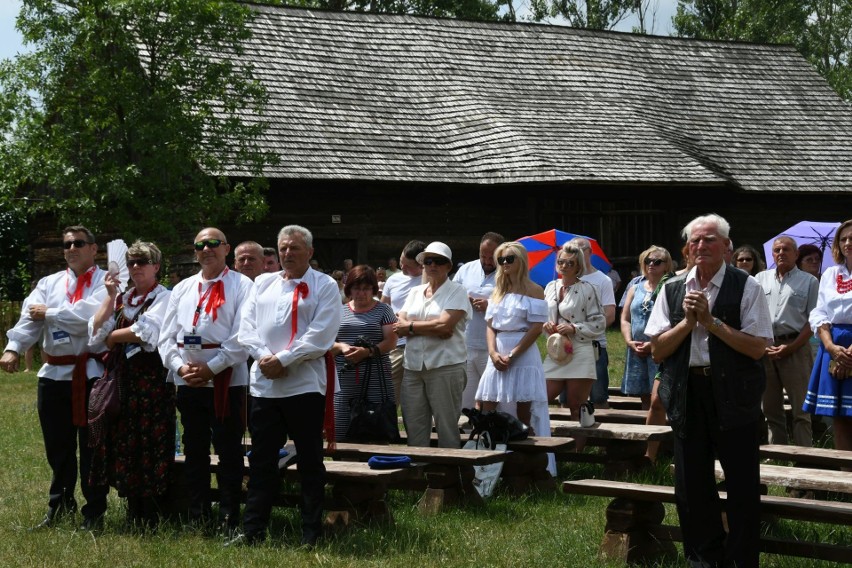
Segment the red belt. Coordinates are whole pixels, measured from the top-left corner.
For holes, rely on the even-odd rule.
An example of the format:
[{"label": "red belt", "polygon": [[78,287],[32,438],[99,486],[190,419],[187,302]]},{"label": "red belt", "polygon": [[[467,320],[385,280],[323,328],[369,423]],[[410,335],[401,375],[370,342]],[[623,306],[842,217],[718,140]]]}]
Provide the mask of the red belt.
[{"label": "red belt", "polygon": [[55,366],[61,366],[74,365],[71,384],[72,392],[72,420],[74,425],[80,427],[86,427],[88,422],[87,417],[86,388],[87,381],[86,364],[89,359],[100,359],[107,353],[85,353],[78,355],[55,356],[45,353],[45,363]]}]

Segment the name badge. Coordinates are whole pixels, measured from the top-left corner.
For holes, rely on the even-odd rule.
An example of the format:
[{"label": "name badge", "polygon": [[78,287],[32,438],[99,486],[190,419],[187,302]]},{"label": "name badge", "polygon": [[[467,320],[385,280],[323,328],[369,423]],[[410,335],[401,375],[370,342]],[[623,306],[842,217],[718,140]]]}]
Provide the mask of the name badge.
[{"label": "name badge", "polygon": [[71,342],[70,333],[60,330],[52,331],[52,337],[54,345],[61,345],[70,344]]},{"label": "name badge", "polygon": [[202,351],[202,339],[200,335],[185,335],[183,339],[184,349],[191,351]]},{"label": "name badge", "polygon": [[139,344],[132,343],[126,345],[125,350],[125,354],[127,359],[129,359],[142,351],[141,345]]}]

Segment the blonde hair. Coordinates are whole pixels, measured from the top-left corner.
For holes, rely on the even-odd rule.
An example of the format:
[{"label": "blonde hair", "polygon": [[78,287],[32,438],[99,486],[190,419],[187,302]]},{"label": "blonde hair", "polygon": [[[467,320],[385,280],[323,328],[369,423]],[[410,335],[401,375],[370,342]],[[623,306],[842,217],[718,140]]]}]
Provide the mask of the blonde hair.
[{"label": "blonde hair", "polygon": [[662,254],[664,262],[664,274],[673,271],[673,260],[668,250],[662,247],[656,245],[652,245],[647,249],[641,253],[640,252],[639,261],[640,269],[644,277],[647,275],[647,269],[645,264],[645,260],[652,252],[658,252]]},{"label": "blonde hair", "polygon": [[[497,267],[497,274],[495,280],[495,287],[491,297],[492,302],[498,302],[507,294],[513,291],[525,294],[534,284],[529,276],[529,270],[527,252],[523,245],[515,241],[501,243],[495,250],[494,255],[495,264]],[[515,262],[520,264],[519,277],[517,282],[512,282],[511,278],[505,272],[502,267],[497,261],[498,256],[506,256],[507,252],[515,255]]]}]

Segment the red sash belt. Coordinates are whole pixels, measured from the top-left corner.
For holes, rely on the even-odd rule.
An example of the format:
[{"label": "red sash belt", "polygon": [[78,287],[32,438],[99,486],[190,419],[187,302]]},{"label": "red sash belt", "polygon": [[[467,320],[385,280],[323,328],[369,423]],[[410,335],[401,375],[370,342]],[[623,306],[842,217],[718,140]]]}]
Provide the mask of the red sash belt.
[{"label": "red sash belt", "polygon": [[327,449],[333,452],[336,448],[335,426],[334,403],[335,371],[335,361],[331,351],[327,351],[324,356],[326,367],[326,377],[327,381],[325,417],[323,426],[327,442]]},{"label": "red sash belt", "polygon": [[78,355],[55,356],[45,353],[45,363],[55,366],[61,366],[74,365],[71,384],[72,392],[72,420],[74,425],[80,427],[86,427],[88,422],[86,396],[86,386],[88,378],[86,371],[86,364],[89,359],[101,359],[106,353],[85,353]]},{"label": "red sash belt", "polygon": [[229,367],[215,375],[213,380],[214,384],[214,411],[216,418],[223,421],[230,414],[229,395],[229,389],[233,371],[233,367]]}]

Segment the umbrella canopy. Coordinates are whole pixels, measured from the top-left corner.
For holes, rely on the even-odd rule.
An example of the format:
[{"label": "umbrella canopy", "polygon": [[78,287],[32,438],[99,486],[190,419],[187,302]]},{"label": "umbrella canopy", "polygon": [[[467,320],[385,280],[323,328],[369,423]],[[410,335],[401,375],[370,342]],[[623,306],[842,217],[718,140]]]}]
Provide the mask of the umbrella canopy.
[{"label": "umbrella canopy", "polygon": [[588,236],[569,233],[555,229],[517,239],[526,248],[529,260],[530,278],[541,286],[545,286],[557,277],[556,268],[556,259],[559,250],[563,244],[576,237],[582,237],[588,239],[592,248],[592,257],[591,262],[594,267],[607,274],[610,270],[612,265],[596,240]]},{"label": "umbrella canopy", "polygon": [[793,238],[799,246],[806,244],[814,244],[822,251],[822,265],[821,272],[834,263],[831,253],[831,248],[837,228],[840,226],[841,222],[829,222],[801,221],[773,237],[764,243],[764,251],[768,269],[776,266],[772,256],[772,245],[777,237],[784,236]]}]

